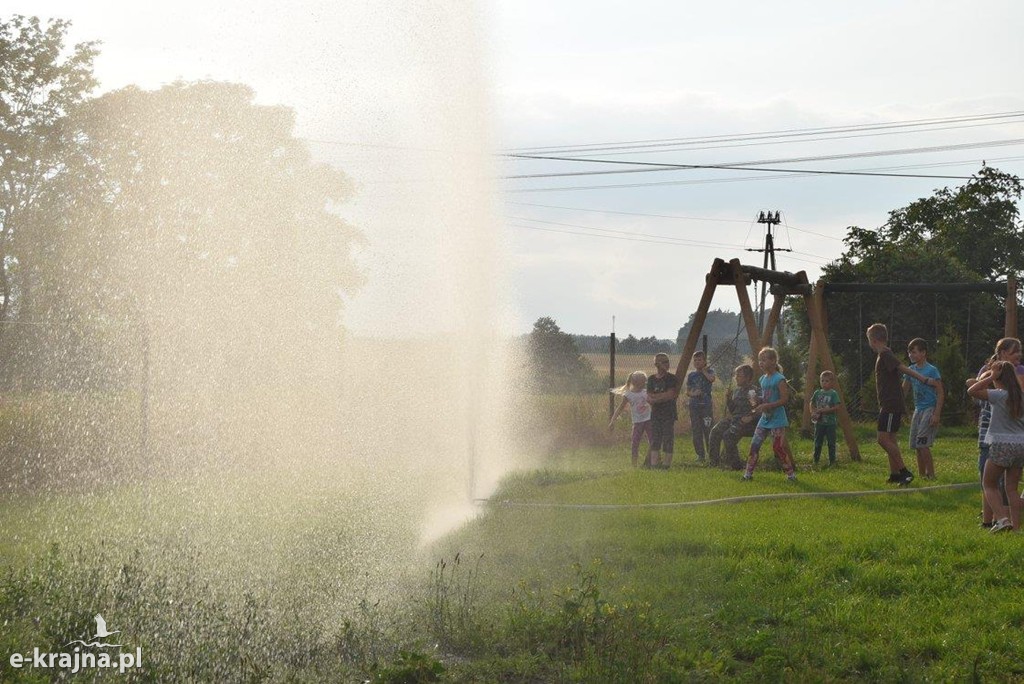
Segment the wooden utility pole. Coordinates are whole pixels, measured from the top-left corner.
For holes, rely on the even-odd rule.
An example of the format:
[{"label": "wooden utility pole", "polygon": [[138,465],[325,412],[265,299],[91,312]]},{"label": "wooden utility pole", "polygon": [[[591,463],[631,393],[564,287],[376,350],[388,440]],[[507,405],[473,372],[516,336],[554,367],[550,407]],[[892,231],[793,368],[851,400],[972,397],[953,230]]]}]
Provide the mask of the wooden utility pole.
[{"label": "wooden utility pole", "polygon": [[[793,251],[789,249],[776,248],[774,244],[773,227],[781,223],[780,211],[776,210],[774,214],[770,211],[763,211],[759,212],[757,223],[767,225],[764,247],[759,249],[748,248],[746,251],[763,253],[763,270],[776,271],[775,251]],[[768,288],[766,282],[762,282],[762,288],[758,313],[758,329],[764,330],[765,307]]]}]

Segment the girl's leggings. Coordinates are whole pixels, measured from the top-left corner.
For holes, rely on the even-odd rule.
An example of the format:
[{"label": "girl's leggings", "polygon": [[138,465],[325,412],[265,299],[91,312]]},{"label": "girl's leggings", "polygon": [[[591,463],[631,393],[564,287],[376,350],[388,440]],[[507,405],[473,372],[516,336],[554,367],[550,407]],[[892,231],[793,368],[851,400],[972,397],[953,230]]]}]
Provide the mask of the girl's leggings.
[{"label": "girl's leggings", "polygon": [[795,470],[790,452],[785,442],[785,434],[786,428],[767,428],[757,427],[751,441],[750,450],[746,468],[748,474],[753,473],[759,458],[759,452],[761,445],[770,433],[772,437],[772,448],[775,455],[786,475],[792,474]]},{"label": "girl's leggings", "polygon": [[633,424],[631,448],[631,454],[633,463],[637,462],[639,454],[639,449],[642,438],[646,433],[646,443],[649,448],[652,437],[652,424],[650,420],[645,421]]}]

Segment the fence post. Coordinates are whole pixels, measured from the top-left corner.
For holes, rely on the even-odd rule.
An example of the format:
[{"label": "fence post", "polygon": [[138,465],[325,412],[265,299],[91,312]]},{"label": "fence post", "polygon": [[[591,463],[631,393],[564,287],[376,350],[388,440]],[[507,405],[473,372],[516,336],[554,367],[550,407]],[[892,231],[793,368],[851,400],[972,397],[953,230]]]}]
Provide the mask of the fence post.
[{"label": "fence post", "polygon": [[[609,371],[609,388],[614,390],[616,386],[615,375],[615,360],[616,338],[614,330],[610,335],[609,360],[610,364]],[[614,414],[615,404],[615,395],[609,392],[609,419]]]}]

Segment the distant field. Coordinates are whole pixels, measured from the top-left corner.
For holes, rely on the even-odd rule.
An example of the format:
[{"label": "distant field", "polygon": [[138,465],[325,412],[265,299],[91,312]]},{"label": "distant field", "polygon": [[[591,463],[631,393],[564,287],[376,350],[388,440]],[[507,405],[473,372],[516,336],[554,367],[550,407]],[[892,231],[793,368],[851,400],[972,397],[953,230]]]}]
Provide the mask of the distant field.
[{"label": "distant field", "polygon": [[[650,375],[655,370],[653,364],[654,354],[642,354],[636,355],[616,354],[616,378],[636,370],[642,370]],[[581,355],[589,361],[596,372],[607,374],[609,367],[609,355],[605,353],[587,353]],[[669,354],[671,371],[675,372],[680,356],[679,354]]]}]

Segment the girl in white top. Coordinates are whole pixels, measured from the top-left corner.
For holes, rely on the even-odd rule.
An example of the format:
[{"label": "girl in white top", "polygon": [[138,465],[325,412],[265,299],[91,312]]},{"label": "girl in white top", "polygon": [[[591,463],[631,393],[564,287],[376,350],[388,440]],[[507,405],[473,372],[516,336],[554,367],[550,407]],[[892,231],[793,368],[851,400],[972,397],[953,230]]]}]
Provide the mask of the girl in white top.
[{"label": "girl in white top", "polygon": [[[984,494],[993,511],[1004,513],[993,525],[990,532],[1017,531],[1020,526],[1021,501],[1018,489],[1024,465],[1024,395],[1018,382],[1014,365],[1005,361],[995,361],[968,390],[968,394],[974,398],[988,402],[991,406],[991,419],[985,440],[989,447],[989,455],[982,477]],[[1004,477],[1005,489],[1010,506],[1003,505],[999,486],[999,477]]]},{"label": "girl in white top", "polygon": [[639,447],[642,437],[646,435],[647,444],[649,448],[652,436],[651,413],[651,406],[648,401],[646,388],[647,376],[644,372],[639,370],[632,373],[622,387],[612,390],[612,393],[623,397],[622,401],[613,414],[609,423],[609,429],[613,428],[613,423],[628,403],[630,407],[633,427],[631,445],[631,452],[632,464],[635,468],[638,464]]}]

